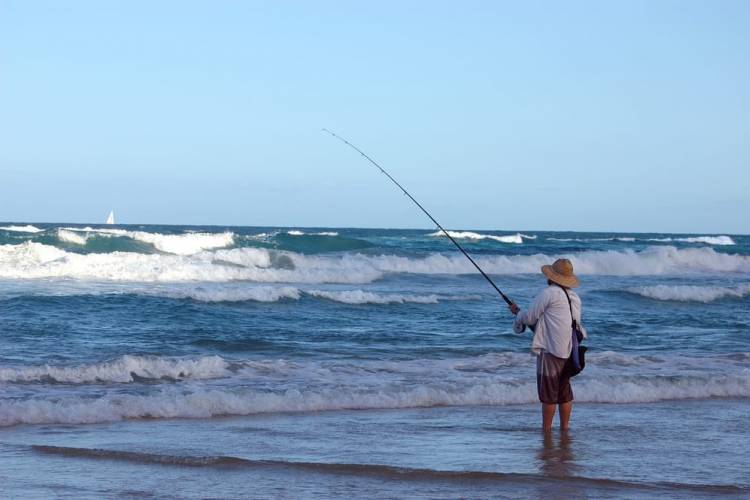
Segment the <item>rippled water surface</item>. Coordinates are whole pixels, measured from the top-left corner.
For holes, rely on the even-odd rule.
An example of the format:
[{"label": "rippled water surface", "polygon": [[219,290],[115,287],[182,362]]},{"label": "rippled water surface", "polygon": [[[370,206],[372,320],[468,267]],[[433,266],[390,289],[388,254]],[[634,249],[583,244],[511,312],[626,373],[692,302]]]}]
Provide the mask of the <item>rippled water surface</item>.
[{"label": "rippled water surface", "polygon": [[[152,494],[158,497],[379,496],[387,497],[526,496],[570,488],[571,494],[623,496],[744,495],[750,490],[743,458],[750,449],[746,427],[750,394],[750,237],[738,235],[600,234],[521,231],[462,231],[453,233],[509,296],[525,306],[546,283],[538,268],[562,255],[571,259],[581,278],[584,321],[591,335],[588,367],[573,383],[577,404],[570,435],[539,435],[533,359],[528,352],[530,337],[513,335],[506,307],[451,243],[431,230],[138,226],[0,223],[0,479],[8,496],[102,497]],[[136,487],[128,481],[135,473],[142,480]]]}]

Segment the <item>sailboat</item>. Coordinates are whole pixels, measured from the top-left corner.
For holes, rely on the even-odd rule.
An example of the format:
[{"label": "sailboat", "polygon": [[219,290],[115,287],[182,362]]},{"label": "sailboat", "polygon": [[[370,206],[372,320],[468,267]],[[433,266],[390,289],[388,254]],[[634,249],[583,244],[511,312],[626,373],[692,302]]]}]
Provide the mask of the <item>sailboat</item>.
[{"label": "sailboat", "polygon": [[114,214],[113,210],[111,210],[106,220],[106,224],[115,224],[114,215]]}]

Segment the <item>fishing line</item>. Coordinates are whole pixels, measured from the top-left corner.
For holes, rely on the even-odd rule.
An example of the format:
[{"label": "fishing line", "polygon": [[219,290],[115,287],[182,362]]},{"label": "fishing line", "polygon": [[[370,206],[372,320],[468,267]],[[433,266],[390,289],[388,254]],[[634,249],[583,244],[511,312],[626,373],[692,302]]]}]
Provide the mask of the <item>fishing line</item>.
[{"label": "fishing line", "polygon": [[392,181],[405,195],[409,197],[450,240],[464,255],[499,294],[508,305],[514,304],[500,289],[486,273],[481,268],[467,252],[419,202],[394,178],[382,167],[369,156],[356,146],[344,138],[325,128],[321,129],[359,153],[363,157],[371,163]]}]

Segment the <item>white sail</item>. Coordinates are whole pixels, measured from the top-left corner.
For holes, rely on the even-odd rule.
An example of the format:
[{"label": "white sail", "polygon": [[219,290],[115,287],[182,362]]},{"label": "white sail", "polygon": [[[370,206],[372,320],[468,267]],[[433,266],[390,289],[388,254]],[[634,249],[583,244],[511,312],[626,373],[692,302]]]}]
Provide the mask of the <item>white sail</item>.
[{"label": "white sail", "polygon": [[115,224],[114,215],[113,209],[112,211],[110,211],[108,218],[107,216],[106,224]]}]

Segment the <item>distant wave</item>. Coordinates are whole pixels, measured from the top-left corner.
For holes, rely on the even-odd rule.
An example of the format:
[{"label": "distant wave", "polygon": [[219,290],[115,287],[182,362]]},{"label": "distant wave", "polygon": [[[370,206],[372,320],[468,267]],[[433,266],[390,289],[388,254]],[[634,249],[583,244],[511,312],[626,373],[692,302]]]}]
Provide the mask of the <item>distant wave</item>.
[{"label": "distant wave", "polygon": [[[708,247],[684,249],[680,249],[670,246],[655,246],[639,251],[628,249],[623,250],[591,251],[552,255],[539,254],[531,255],[515,255],[481,256],[476,258],[485,271],[494,274],[527,274],[538,273],[541,266],[561,257],[568,257],[573,263],[577,273],[585,275],[615,275],[619,276],[660,275],[688,272],[750,272],[750,257],[743,255],[736,255],[720,253]],[[460,255],[433,254],[421,259],[416,259],[398,256],[371,256],[367,259],[378,269],[385,272],[396,272],[430,274],[464,274],[473,272],[471,265]]]},{"label": "distant wave", "polygon": [[562,238],[550,237],[546,239],[550,241],[570,242],[574,241],[581,242],[597,242],[608,241],[631,242],[635,242],[637,238],[631,237],[618,237],[596,238]]},{"label": "distant wave", "polygon": [[[239,280],[266,283],[369,283],[391,273],[442,274],[472,274],[476,271],[461,254],[433,254],[419,258],[387,254],[375,255],[348,252],[334,255],[309,255],[287,251],[276,251],[263,248],[235,248],[201,252],[191,255],[148,254],[125,252],[78,254],[35,242],[25,242],[17,245],[0,245],[0,278],[70,278],[86,280],[149,282],[179,282],[190,281],[223,282]],[[622,276],[679,274],[687,272],[750,272],[750,256],[720,253],[709,247],[679,249],[669,246],[655,246],[639,251],[630,250],[590,251],[557,255],[511,255],[477,256],[477,260],[487,272],[494,274],[525,274],[538,273],[541,266],[561,256],[572,259],[577,273],[584,275],[618,275]]]},{"label": "distant wave", "polygon": [[287,299],[297,300],[301,297],[301,292],[298,288],[289,286],[276,287],[264,286],[262,287],[226,288],[215,288],[207,289],[203,288],[191,289],[157,290],[141,293],[144,295],[149,295],[179,299],[190,299],[202,302],[244,302],[248,301],[263,302],[276,302],[280,300]]},{"label": "distant wave", "polygon": [[3,230],[12,232],[16,232],[37,233],[45,231],[32,225],[18,226],[12,225],[10,226],[0,227],[0,230]]},{"label": "distant wave", "polygon": [[328,231],[309,233],[297,230],[289,230],[286,234],[293,236],[302,236],[306,235],[321,236],[327,236],[334,237],[339,235],[339,232]]},{"label": "distant wave", "polygon": [[206,302],[243,302],[247,301],[268,302],[274,302],[285,299],[298,300],[304,295],[349,304],[401,304],[405,303],[434,304],[444,301],[481,300],[481,296],[475,295],[409,294],[387,293],[379,293],[361,290],[304,290],[290,286],[276,287],[265,286],[258,287],[198,289],[166,290],[148,292],[144,294],[173,298],[183,298]]},{"label": "distant wave", "polygon": [[693,237],[671,238],[670,237],[664,238],[650,238],[645,241],[670,242],[700,243],[714,245],[736,245],[735,241],[729,236],[721,235],[723,236],[703,236]]},{"label": "distant wave", "polygon": [[82,240],[75,241],[72,237],[73,232],[82,233],[88,233],[100,235],[125,237],[153,245],[158,251],[179,255],[191,255],[205,250],[228,247],[234,244],[234,233],[230,232],[218,233],[204,233],[190,232],[182,234],[165,234],[140,231],[131,231],[120,229],[96,228],[89,227],[81,228],[68,227],[59,229],[58,234],[62,240],[74,243],[85,244],[85,238],[83,243],[78,243]]},{"label": "distant wave", "polygon": [[672,242],[697,243],[715,245],[736,245],[735,241],[730,237],[725,235],[719,236],[674,237],[658,238],[646,238],[624,237],[587,238],[561,238],[551,237],[546,239],[551,241],[572,242],[570,241],[587,242],[617,241],[622,242],[649,241],[652,242]]},{"label": "distant wave", "polygon": [[[173,299],[186,299],[207,303],[258,302],[267,303],[285,300],[299,300],[304,296],[348,304],[368,304],[381,305],[410,303],[421,304],[434,304],[447,301],[477,301],[482,299],[481,295],[471,294],[450,295],[446,294],[384,293],[356,289],[350,290],[333,290],[303,289],[291,286],[260,286],[248,284],[238,285],[207,284],[194,287],[172,286],[152,286],[140,287],[134,284],[125,289],[112,289],[100,284],[95,290],[82,290],[76,287],[65,290],[56,290],[50,294],[33,292],[25,296],[43,297],[50,296],[58,297],[65,296],[116,296],[128,294],[149,297],[157,297]],[[25,295],[21,294],[10,294],[11,298]]]},{"label": "distant wave", "polygon": [[[536,235],[526,235],[521,233],[517,233],[513,235],[500,235],[502,236],[484,234],[467,231],[446,231],[453,238],[458,239],[481,240],[489,239],[503,243],[522,244],[524,239],[536,239]],[[433,237],[445,237],[445,234],[441,231],[437,231],[427,235]]]},{"label": "distant wave", "polygon": [[660,285],[636,287],[627,288],[628,292],[656,300],[669,301],[692,302],[700,302],[707,303],[726,298],[741,298],[750,295],[750,283],[732,287],[687,285],[678,285],[674,286],[666,285]]},{"label": "distant wave", "polygon": [[401,294],[391,293],[383,294],[359,290],[330,291],[318,290],[312,290],[304,292],[312,296],[349,304],[391,304],[395,303],[400,304],[406,303],[433,304],[443,301],[468,300],[478,300],[480,297],[476,295],[460,295],[456,296],[433,294],[424,295],[412,294]]}]

